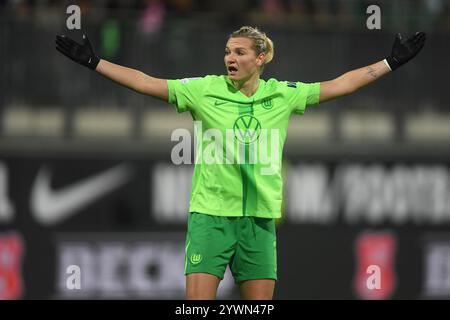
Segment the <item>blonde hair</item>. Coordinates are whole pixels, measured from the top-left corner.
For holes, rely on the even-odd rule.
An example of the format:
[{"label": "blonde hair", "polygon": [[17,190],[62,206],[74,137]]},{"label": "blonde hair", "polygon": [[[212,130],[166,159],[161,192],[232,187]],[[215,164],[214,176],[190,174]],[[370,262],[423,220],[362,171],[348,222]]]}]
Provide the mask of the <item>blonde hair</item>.
[{"label": "blonde hair", "polygon": [[274,46],[272,41],[266,34],[255,27],[243,26],[238,30],[233,32],[229,37],[230,38],[244,37],[253,40],[253,48],[257,55],[264,53],[265,55],[265,62],[261,69],[261,72],[264,67],[264,65],[268,63],[273,59],[274,55]]}]

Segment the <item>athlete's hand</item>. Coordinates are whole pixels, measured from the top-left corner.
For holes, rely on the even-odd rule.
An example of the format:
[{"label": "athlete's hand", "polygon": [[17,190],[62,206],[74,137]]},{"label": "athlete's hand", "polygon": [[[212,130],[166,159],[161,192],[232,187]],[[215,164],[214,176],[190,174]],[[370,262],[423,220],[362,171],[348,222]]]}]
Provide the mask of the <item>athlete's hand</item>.
[{"label": "athlete's hand", "polygon": [[57,35],[55,40],[56,44],[56,49],[63,54],[72,60],[93,70],[95,70],[100,60],[100,58],[96,55],[88,38],[86,34],[83,34],[83,44],[80,44],[65,35]]},{"label": "athlete's hand", "polygon": [[417,32],[405,41],[404,42],[400,33],[397,34],[393,45],[392,51],[390,56],[386,58],[386,62],[387,61],[392,71],[393,71],[413,58],[414,58],[423,47],[425,43],[426,38],[426,34],[423,32]]}]

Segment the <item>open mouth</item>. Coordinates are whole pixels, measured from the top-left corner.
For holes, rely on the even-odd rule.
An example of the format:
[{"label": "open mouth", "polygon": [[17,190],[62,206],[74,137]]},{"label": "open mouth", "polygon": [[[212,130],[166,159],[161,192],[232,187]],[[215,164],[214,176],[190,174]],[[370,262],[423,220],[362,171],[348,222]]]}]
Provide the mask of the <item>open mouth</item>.
[{"label": "open mouth", "polygon": [[228,72],[231,74],[235,74],[238,70],[236,67],[232,66],[228,66]]}]

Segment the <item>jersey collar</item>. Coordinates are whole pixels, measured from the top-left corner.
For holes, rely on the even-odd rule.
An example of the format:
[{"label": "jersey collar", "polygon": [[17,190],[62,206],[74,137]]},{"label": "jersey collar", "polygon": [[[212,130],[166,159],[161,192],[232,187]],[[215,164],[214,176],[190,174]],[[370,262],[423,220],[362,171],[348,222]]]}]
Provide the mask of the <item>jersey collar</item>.
[{"label": "jersey collar", "polygon": [[264,88],[265,82],[263,79],[259,79],[259,83],[258,87],[256,91],[253,95],[249,96],[247,96],[239,90],[237,90],[234,86],[232,82],[229,78],[227,74],[225,77],[226,81],[231,87],[233,89],[233,93],[235,93],[241,97],[245,98],[247,100],[254,100],[260,93]]}]

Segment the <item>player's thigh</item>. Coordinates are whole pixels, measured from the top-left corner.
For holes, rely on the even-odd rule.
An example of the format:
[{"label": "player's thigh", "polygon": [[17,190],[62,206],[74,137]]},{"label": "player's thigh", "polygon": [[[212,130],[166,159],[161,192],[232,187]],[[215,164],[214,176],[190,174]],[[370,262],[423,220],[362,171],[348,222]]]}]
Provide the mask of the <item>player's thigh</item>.
[{"label": "player's thigh", "polygon": [[258,279],[254,280],[241,281],[239,285],[241,298],[245,300],[272,300],[276,282],[276,281],[272,279]]},{"label": "player's thigh", "polygon": [[217,291],[220,281],[220,280],[217,276],[206,273],[191,273],[186,276],[186,298],[190,300],[211,300],[216,298]]},{"label": "player's thigh", "polygon": [[219,279],[223,279],[226,268],[233,254],[236,247],[236,241],[228,218],[198,213],[190,213],[188,220],[188,230],[186,238],[185,253],[185,275],[193,273],[205,273],[217,276]]},{"label": "player's thigh", "polygon": [[236,282],[240,283],[251,280],[268,279],[277,280],[277,261],[276,238],[275,222],[273,219],[255,218],[249,217],[242,221],[240,228],[240,235],[235,255],[231,267],[232,272]]}]

